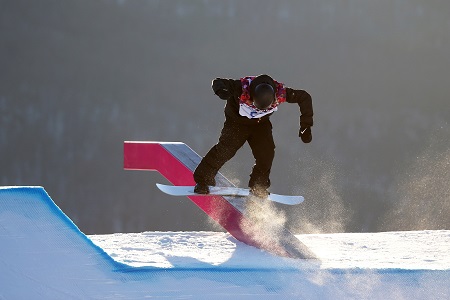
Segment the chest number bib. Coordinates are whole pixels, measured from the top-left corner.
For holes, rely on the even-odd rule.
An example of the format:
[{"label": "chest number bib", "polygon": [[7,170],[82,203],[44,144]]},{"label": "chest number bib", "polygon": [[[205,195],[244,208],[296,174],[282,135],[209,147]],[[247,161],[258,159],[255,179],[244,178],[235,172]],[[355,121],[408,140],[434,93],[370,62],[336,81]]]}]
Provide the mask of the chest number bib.
[{"label": "chest number bib", "polygon": [[259,118],[277,111],[278,108],[276,107],[271,108],[267,110],[258,110],[256,107],[250,106],[244,103],[240,103],[239,114],[250,119]]}]

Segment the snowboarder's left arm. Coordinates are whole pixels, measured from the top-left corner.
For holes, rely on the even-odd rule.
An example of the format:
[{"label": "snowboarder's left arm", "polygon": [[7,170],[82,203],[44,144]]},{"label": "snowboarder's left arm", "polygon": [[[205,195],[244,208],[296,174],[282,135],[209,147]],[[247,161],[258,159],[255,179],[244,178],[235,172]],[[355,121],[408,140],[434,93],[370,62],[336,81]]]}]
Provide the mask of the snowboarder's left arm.
[{"label": "snowboarder's left arm", "polygon": [[289,103],[296,103],[299,105],[300,115],[300,126],[299,135],[303,142],[307,143],[311,142],[312,138],[311,132],[311,128],[313,125],[313,113],[312,98],[310,94],[304,90],[295,90],[290,88],[286,88],[286,101]]}]

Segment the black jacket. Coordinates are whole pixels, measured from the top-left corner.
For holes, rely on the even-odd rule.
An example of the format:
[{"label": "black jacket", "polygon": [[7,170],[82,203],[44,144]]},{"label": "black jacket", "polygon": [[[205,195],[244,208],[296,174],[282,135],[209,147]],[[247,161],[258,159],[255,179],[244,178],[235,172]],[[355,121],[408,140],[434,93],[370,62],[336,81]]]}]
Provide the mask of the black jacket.
[{"label": "black jacket", "polygon": [[[226,100],[225,113],[226,117],[231,119],[239,123],[248,124],[255,124],[259,122],[263,122],[269,120],[270,114],[258,119],[250,119],[239,114],[239,107],[240,97],[242,93],[242,85],[240,80],[217,78],[212,81],[212,88],[215,94],[220,90],[224,89],[228,91],[230,96]],[[312,99],[309,93],[303,90],[297,90],[286,87],[286,102],[291,103],[296,103],[299,105],[300,115],[300,127],[306,128],[307,127],[313,126],[313,114]],[[256,86],[261,83],[269,83],[276,89],[275,81],[269,75],[259,75],[250,83],[250,95],[251,97]]]}]

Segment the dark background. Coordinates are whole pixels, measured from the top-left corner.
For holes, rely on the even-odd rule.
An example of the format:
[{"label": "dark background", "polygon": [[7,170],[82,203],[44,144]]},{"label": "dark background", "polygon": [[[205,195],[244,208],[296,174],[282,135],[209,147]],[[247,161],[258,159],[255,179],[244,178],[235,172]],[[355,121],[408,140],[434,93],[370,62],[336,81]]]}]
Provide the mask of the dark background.
[{"label": "dark background", "polygon": [[[186,199],[166,196],[156,189],[155,182],[168,182],[156,172],[123,171],[123,140],[182,141],[202,156],[216,142],[223,122],[223,102],[213,95],[209,85],[214,77],[236,78],[266,73],[290,87],[308,90],[312,94],[315,112],[312,144],[304,145],[298,138],[298,106],[284,103],[272,118],[277,147],[272,176],[272,192],[305,195],[306,202],[295,207],[278,207],[287,217],[287,226],[295,232],[356,232],[398,230],[450,229],[450,100],[450,3],[446,1],[393,0],[365,1],[328,0],[324,1],[120,1],[0,0],[0,185],[41,185],[69,217],[86,233],[137,232],[149,230],[218,230],[196,206]],[[253,161],[248,144],[221,171],[239,186],[246,186]]]}]

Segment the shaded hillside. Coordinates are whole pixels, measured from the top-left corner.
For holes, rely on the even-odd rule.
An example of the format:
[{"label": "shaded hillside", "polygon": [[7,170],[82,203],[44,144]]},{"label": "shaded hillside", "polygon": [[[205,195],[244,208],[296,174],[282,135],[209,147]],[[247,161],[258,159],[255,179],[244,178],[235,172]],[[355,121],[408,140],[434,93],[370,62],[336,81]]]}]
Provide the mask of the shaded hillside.
[{"label": "shaded hillside", "polygon": [[[304,205],[285,211],[294,231],[370,231],[400,229],[449,229],[448,156],[450,107],[447,102],[450,88],[447,82],[450,77],[448,3],[444,1],[429,3],[402,0],[361,3],[354,1],[299,2],[295,1],[226,1],[85,1],[67,2],[45,1],[0,1],[0,113],[1,185],[42,185],[60,201],[60,205],[85,233],[156,230],[199,230],[212,228],[201,212],[186,201],[178,201],[159,193],[154,186],[154,181],[165,181],[158,174],[122,171],[122,144],[124,140],[184,141],[202,156],[216,142],[223,120],[223,103],[211,93],[210,82],[216,76],[237,78],[243,75],[267,73],[291,87],[307,89],[313,96],[315,117],[312,145],[303,145],[298,138],[298,107],[284,104],[272,118],[277,148],[272,177],[274,193],[302,193],[307,199]],[[246,185],[252,163],[250,150],[246,147],[224,167],[223,173],[242,186]]]}]

